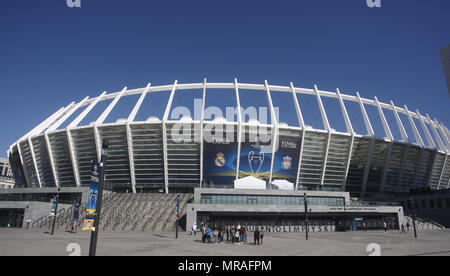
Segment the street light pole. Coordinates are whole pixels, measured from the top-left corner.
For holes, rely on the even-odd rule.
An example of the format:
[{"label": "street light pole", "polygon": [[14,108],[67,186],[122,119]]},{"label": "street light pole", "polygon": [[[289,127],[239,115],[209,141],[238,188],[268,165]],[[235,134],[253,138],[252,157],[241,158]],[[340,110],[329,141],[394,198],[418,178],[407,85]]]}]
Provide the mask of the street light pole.
[{"label": "street light pole", "polygon": [[178,234],[179,218],[179,196],[177,196],[176,201],[176,239],[178,239]]},{"label": "street light pole", "polygon": [[416,228],[415,217],[414,206],[412,197],[410,198],[411,210],[411,214],[413,222],[414,234],[414,235],[417,240],[417,232]]},{"label": "street light pole", "polygon": [[95,216],[94,221],[94,227],[91,234],[90,247],[89,252],[89,256],[95,256],[96,254],[97,242],[98,238],[99,224],[101,212],[102,197],[105,171],[106,164],[107,160],[108,146],[108,142],[105,140],[102,145],[102,152],[100,166],[100,172],[98,192],[98,197]]},{"label": "street light pole", "polygon": [[58,188],[57,191],[57,193],[55,197],[55,209],[54,213],[52,226],[51,235],[54,235],[54,232],[56,220],[56,215],[58,210],[58,206],[59,196],[60,188]]},{"label": "street light pole", "polygon": [[309,237],[308,236],[309,229],[308,222],[308,211],[307,196],[305,192],[304,194],[304,198],[305,214],[305,218],[306,234],[306,239],[307,241]]}]

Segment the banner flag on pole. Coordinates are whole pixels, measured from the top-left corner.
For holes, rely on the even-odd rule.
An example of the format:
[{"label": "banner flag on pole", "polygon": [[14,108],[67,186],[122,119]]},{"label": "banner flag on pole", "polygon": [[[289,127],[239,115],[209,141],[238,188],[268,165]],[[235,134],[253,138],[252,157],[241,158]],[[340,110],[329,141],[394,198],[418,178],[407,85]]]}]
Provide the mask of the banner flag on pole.
[{"label": "banner flag on pole", "polygon": [[99,180],[100,170],[100,166],[98,162],[92,160],[91,171],[91,177],[87,207],[86,212],[86,218],[85,218],[83,230],[88,231],[92,231],[94,227],[94,222],[96,215],[97,202],[98,196]]}]

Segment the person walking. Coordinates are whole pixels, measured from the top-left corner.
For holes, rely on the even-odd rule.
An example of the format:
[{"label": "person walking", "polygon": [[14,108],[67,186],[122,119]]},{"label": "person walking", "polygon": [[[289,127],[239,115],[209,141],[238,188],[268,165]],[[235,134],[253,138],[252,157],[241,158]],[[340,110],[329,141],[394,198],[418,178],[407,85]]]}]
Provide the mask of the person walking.
[{"label": "person walking", "polygon": [[226,240],[229,241],[229,235],[230,227],[228,226],[225,227]]},{"label": "person walking", "polygon": [[406,228],[405,224],[402,223],[401,228],[401,234],[406,234]]},{"label": "person walking", "polygon": [[260,244],[262,245],[263,244],[264,236],[264,229],[265,228],[261,227],[260,236]]},{"label": "person walking", "polygon": [[387,230],[387,224],[386,220],[383,224],[384,231],[386,234]]},{"label": "person walking", "polygon": [[239,244],[240,246],[241,241],[240,240],[240,229],[236,229],[235,234],[235,238],[238,246]]},{"label": "person walking", "polygon": [[407,230],[408,232],[410,229],[410,224],[408,220],[406,224]]},{"label": "person walking", "polygon": [[202,242],[205,243],[206,241],[206,227],[204,224],[202,227]]},{"label": "person walking", "polygon": [[254,245],[258,244],[259,246],[260,240],[260,234],[259,227],[256,227],[254,233]]},{"label": "person walking", "polygon": [[242,237],[244,238],[242,238],[244,243],[247,243],[247,229],[244,225],[242,228]]},{"label": "person walking", "polygon": [[235,241],[234,235],[235,237],[235,229],[232,225],[230,231],[230,236],[232,243],[233,245]]},{"label": "person walking", "polygon": [[197,227],[196,221],[195,223],[194,221],[191,231],[191,235],[194,234],[194,237],[196,235]]},{"label": "person walking", "polygon": [[209,243],[213,242],[211,240],[212,231],[210,227],[208,226],[206,230],[206,241]]}]

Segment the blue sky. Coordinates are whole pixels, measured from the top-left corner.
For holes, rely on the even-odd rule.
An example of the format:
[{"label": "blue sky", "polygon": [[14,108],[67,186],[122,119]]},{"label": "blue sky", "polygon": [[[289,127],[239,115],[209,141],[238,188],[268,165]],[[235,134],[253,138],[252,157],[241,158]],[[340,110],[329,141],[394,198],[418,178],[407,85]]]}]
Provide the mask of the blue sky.
[{"label": "blue sky", "polygon": [[291,80],[296,86],[310,88],[316,83],[320,89],[334,91],[338,88],[344,93],[354,95],[358,90],[363,97],[372,98],[376,96],[385,103],[392,99],[398,106],[408,105],[409,109],[428,113],[450,127],[450,101],[438,49],[450,43],[450,0],[426,0],[382,0],[382,8],[368,9],[365,0],[336,1],[332,0],[260,1],[247,0],[207,1],[82,0],[82,8],[68,8],[64,0],[3,0],[0,9],[0,107],[2,122],[0,141],[0,156],[5,156],[8,146],[61,107],[89,96],[97,96],[103,91],[116,92],[126,86],[130,88],[145,87],[149,81],[154,85],[173,83],[177,79],[180,83],[201,82],[205,76],[211,82],[232,82],[236,76],[241,82],[263,83],[266,78],[271,84],[288,85]]}]

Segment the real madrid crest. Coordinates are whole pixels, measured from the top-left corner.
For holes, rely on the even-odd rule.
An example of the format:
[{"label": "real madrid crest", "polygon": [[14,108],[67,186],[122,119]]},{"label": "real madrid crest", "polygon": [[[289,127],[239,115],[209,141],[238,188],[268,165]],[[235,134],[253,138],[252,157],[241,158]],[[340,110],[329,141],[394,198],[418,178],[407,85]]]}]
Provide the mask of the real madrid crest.
[{"label": "real madrid crest", "polygon": [[292,158],[288,156],[286,156],[283,158],[282,167],[283,169],[288,170],[291,168],[292,162]]},{"label": "real madrid crest", "polygon": [[226,164],[226,160],[223,153],[219,152],[220,153],[217,153],[215,160],[215,165],[218,167],[222,167]]}]

